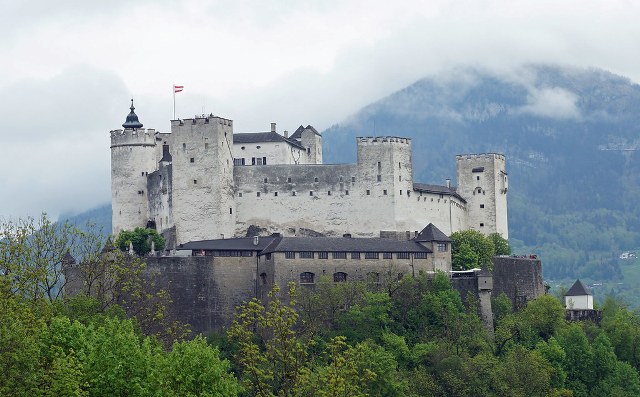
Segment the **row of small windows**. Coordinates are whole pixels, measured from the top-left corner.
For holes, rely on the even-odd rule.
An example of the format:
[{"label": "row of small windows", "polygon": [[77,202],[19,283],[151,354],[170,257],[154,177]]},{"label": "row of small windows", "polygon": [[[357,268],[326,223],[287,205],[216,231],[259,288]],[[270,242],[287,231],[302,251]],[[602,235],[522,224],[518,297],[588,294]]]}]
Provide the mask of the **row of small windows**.
[{"label": "row of small windows", "polygon": [[[299,259],[314,259],[316,256],[314,251],[285,251],[285,259],[295,259],[297,253]],[[354,251],[352,252],[331,252],[332,259],[347,259],[347,255],[348,253],[351,259],[361,259],[363,252]],[[383,259],[393,259],[393,252],[364,252],[364,259],[380,259],[381,254]],[[411,252],[396,252],[396,259],[411,259]],[[427,259],[427,252],[414,252],[414,259]],[[317,259],[329,259],[329,252],[324,251],[317,252]],[[444,251],[446,251],[446,244],[444,244]]]},{"label": "row of small windows", "polygon": [[[302,272],[299,276],[300,284],[315,284],[315,274],[311,272]],[[334,272],[333,275],[333,282],[347,282],[348,274],[344,272]],[[376,272],[367,273],[366,281],[370,283],[380,283],[380,274]],[[398,281],[402,279],[404,275],[403,273],[397,273],[397,279]],[[266,282],[266,273],[262,273],[261,278]]]}]

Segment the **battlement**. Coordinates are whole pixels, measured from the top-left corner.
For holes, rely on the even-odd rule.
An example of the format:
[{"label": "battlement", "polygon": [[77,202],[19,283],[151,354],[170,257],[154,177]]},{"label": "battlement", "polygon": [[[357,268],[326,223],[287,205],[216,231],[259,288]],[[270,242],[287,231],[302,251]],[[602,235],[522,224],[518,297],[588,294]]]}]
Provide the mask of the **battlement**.
[{"label": "battlement", "polygon": [[378,136],[376,137],[356,137],[358,144],[369,144],[386,143],[390,143],[411,144],[411,138],[402,137],[388,136]]},{"label": "battlement", "polygon": [[111,148],[121,146],[155,146],[156,144],[155,140],[156,130],[154,129],[119,129],[110,131],[111,143]]},{"label": "battlement", "polygon": [[171,120],[171,128],[176,127],[188,125],[203,125],[205,124],[216,123],[227,126],[232,126],[233,121],[231,120],[216,116],[211,115],[206,115],[194,116],[194,118],[181,119],[175,120]]},{"label": "battlement", "polygon": [[456,155],[456,161],[469,160],[491,160],[496,159],[500,160],[505,161],[505,156],[504,154],[496,153],[484,153],[480,154],[466,154]]}]

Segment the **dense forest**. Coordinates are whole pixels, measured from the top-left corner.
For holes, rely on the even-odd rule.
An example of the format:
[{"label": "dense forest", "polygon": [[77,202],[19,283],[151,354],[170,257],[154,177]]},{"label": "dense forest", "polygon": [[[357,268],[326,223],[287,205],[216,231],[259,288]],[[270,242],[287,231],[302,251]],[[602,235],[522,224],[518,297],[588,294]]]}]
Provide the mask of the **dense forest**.
[{"label": "dense forest", "polygon": [[[53,224],[46,217],[2,224],[0,228],[0,363],[0,395],[33,396],[92,396],[115,395],[140,396],[176,395],[183,396],[569,396],[640,396],[640,316],[612,297],[605,300],[602,324],[565,322],[563,305],[554,296],[542,296],[514,314],[511,303],[504,295],[493,299],[494,329],[488,330],[477,315],[477,301],[472,298],[463,301],[444,273],[430,278],[423,274],[384,284],[319,282],[312,288],[297,289],[292,283],[286,292],[274,288],[267,301],[252,300],[239,307],[233,325],[225,332],[204,336],[190,335],[188,327],[173,320],[166,309],[171,297],[143,276],[144,262],[119,252],[104,254],[100,238],[67,224]],[[65,294],[66,279],[60,275],[72,265],[82,276],[82,294],[72,297]]]}]

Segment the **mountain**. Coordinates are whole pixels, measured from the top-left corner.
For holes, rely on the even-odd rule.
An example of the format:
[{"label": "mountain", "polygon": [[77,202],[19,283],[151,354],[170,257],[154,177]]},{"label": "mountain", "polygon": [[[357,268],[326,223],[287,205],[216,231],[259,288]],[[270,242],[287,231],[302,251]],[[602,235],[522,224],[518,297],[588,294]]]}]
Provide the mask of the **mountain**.
[{"label": "mountain", "polygon": [[555,279],[620,280],[623,276],[618,257],[620,253],[640,247],[640,152],[640,86],[623,77],[599,69],[583,69],[543,65],[528,65],[513,73],[499,74],[471,68],[453,70],[446,74],[423,79],[364,108],[344,122],[335,125],[323,132],[324,157],[325,163],[354,161],[355,136],[391,135],[412,137],[414,153],[414,181],[444,184],[445,178],[455,178],[455,154],[498,152],[506,154],[510,183],[509,211],[510,241],[517,252],[537,252],[543,260],[545,277]]},{"label": "mountain", "polygon": [[111,203],[107,203],[78,214],[66,213],[61,214],[58,218],[58,221],[63,222],[67,222],[76,226],[77,228],[86,232],[91,232],[103,234],[104,236],[111,234],[112,226]]}]

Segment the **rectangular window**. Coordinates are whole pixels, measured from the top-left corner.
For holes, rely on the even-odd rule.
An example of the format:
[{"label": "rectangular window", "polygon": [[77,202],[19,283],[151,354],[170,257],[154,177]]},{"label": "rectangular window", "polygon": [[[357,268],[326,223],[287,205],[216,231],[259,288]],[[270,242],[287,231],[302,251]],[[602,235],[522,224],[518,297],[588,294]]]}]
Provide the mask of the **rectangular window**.
[{"label": "rectangular window", "polygon": [[299,252],[299,257],[302,259],[313,259],[314,257],[314,252],[310,251],[303,251]]},{"label": "rectangular window", "polygon": [[356,182],[355,181],[355,176],[352,176],[351,179],[352,183]]},{"label": "rectangular window", "polygon": [[331,196],[331,191],[328,191],[327,195],[330,196]]},{"label": "rectangular window", "polygon": [[381,180],[381,175],[377,175],[377,181],[380,182]]},{"label": "rectangular window", "polygon": [[408,252],[398,252],[397,254],[397,258],[400,259],[410,259],[410,253]]},{"label": "rectangular window", "polygon": [[254,157],[252,157],[252,165],[256,165],[256,158]]},{"label": "rectangular window", "polygon": [[243,196],[243,193],[241,192],[238,193],[240,198],[241,197]]},{"label": "rectangular window", "polygon": [[484,223],[480,223],[480,227],[484,227]]},{"label": "rectangular window", "polygon": [[260,197],[261,193],[262,192],[256,192],[257,197]]},{"label": "rectangular window", "polygon": [[267,253],[269,254],[266,254],[266,260],[271,260],[271,253]]},{"label": "rectangular window", "polygon": [[245,159],[238,158],[234,158],[234,166],[244,165],[244,161],[243,160]]},{"label": "rectangular window", "polygon": [[366,252],[365,255],[365,259],[379,259],[379,253],[377,252]]},{"label": "rectangular window", "polygon": [[401,191],[400,189],[400,195],[404,194],[403,193],[402,189]]},{"label": "rectangular window", "polygon": [[232,214],[233,214],[233,209],[231,208],[229,208],[229,213]]},{"label": "rectangular window", "polygon": [[263,182],[266,183],[268,183],[268,178],[264,178]]},{"label": "rectangular window", "polygon": [[416,252],[414,256],[415,259],[427,259],[427,253],[425,252]]},{"label": "rectangular window", "polygon": [[206,141],[204,145],[206,151],[207,148],[208,149],[209,144],[208,144]]},{"label": "rectangular window", "polygon": [[311,196],[313,196],[313,191],[310,191],[309,194]]},{"label": "rectangular window", "polygon": [[345,190],[345,195],[349,195],[349,190]]},{"label": "rectangular window", "polygon": [[360,259],[360,252],[351,252],[351,259]]},{"label": "rectangular window", "polygon": [[263,165],[267,165],[267,158],[265,157],[262,158],[262,163]]},{"label": "rectangular window", "polygon": [[383,259],[392,259],[392,253],[390,252],[384,252],[383,255]]},{"label": "rectangular window", "polygon": [[263,165],[263,159],[261,158],[257,158],[256,160],[257,164],[255,165]]},{"label": "rectangular window", "polygon": [[447,252],[448,248],[446,243],[438,243],[437,246],[437,251],[440,252]]},{"label": "rectangular window", "polygon": [[194,163],[195,161],[195,159],[194,158],[190,158],[190,163]]},{"label": "rectangular window", "polygon": [[346,259],[347,257],[347,253],[345,252],[333,252],[332,254],[332,258],[335,259]]},{"label": "rectangular window", "polygon": [[197,184],[197,180],[194,179],[193,182],[195,184]]},{"label": "rectangular window", "polygon": [[328,259],[328,252],[318,252],[318,258],[321,259]]},{"label": "rectangular window", "polygon": [[387,190],[385,190],[387,189],[383,190],[383,195],[387,195]]},{"label": "rectangular window", "polygon": [[291,183],[291,177],[288,177],[287,179],[287,183]]},{"label": "rectangular window", "polygon": [[370,195],[370,190],[366,190],[366,195]]},{"label": "rectangular window", "polygon": [[286,251],[285,254],[285,258],[288,259],[295,259],[295,252],[291,251]]},{"label": "rectangular window", "polygon": [[486,207],[485,206],[484,204],[480,204],[480,207],[481,209]]},{"label": "rectangular window", "polygon": [[276,196],[278,196],[278,192],[276,192],[278,191],[274,192],[274,196],[278,197]]}]

